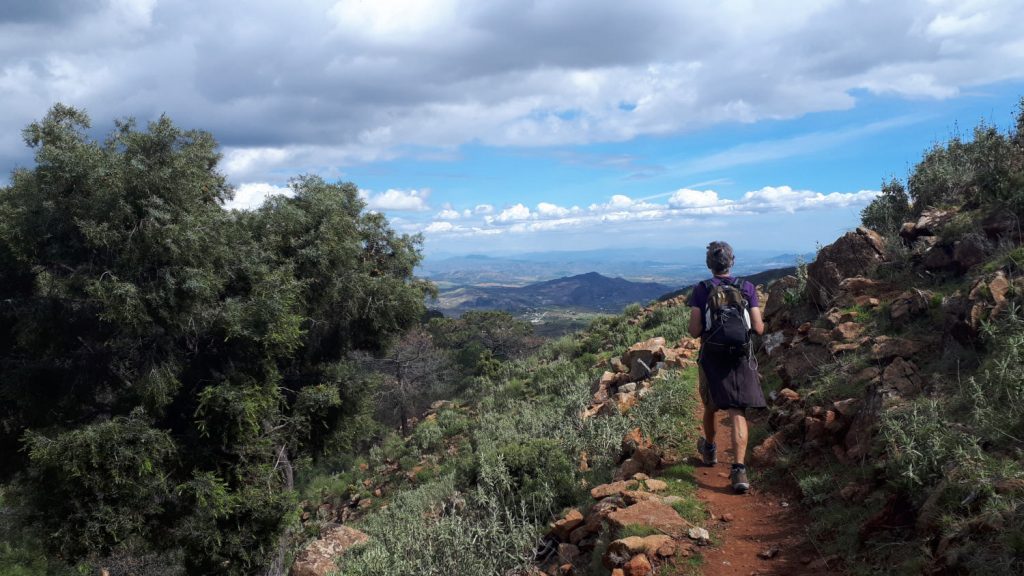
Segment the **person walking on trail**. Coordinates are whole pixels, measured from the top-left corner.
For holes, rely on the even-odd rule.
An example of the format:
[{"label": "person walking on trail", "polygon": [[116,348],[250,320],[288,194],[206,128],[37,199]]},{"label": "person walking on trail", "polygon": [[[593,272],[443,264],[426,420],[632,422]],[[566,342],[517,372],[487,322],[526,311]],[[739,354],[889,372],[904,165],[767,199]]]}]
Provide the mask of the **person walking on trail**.
[{"label": "person walking on trail", "polygon": [[687,302],[691,309],[689,332],[693,337],[700,337],[702,342],[698,365],[700,395],[704,403],[703,424],[704,436],[698,440],[698,449],[706,466],[717,465],[716,426],[716,411],[727,410],[731,424],[735,457],[730,476],[731,486],[736,493],[746,493],[750,487],[745,461],[748,436],[745,412],[747,408],[766,407],[750,339],[750,333],[763,334],[764,328],[756,288],[750,283],[731,275],[734,259],[733,249],[725,242],[713,242],[707,246],[706,264],[714,276],[694,286]]}]

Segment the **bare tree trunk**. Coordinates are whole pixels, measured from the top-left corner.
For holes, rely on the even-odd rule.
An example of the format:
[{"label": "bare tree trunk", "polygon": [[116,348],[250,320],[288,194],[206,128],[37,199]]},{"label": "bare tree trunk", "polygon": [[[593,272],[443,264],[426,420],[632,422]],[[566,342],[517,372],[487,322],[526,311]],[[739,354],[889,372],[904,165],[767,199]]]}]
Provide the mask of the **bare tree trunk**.
[{"label": "bare tree trunk", "polygon": [[[285,560],[288,554],[290,535],[287,527],[278,538],[277,550],[272,560],[267,569],[266,576],[287,576],[289,569],[285,565]],[[294,469],[290,461],[286,445],[281,445],[278,451],[275,467],[281,466],[284,472],[285,480],[285,490],[291,492],[294,488]]]}]

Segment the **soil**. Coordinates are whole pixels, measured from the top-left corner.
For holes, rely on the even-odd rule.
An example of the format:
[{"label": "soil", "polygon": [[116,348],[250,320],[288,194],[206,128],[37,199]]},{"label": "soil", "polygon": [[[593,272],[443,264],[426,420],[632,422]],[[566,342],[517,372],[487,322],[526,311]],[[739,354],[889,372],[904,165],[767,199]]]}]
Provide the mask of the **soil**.
[{"label": "soil", "polygon": [[[742,495],[733,492],[729,478],[730,467],[734,457],[731,427],[727,413],[719,412],[716,442],[719,446],[718,463],[715,467],[696,466],[695,474],[699,498],[704,501],[711,516],[707,527],[712,534],[713,545],[703,549],[703,575],[717,576],[842,574],[842,572],[814,567],[820,557],[805,536],[807,512],[797,504],[797,494],[773,491],[760,487],[751,478],[751,491]],[[758,554],[775,548],[779,549],[772,559],[762,559]],[[722,518],[731,514],[728,522]],[[694,456],[693,463],[700,462]]]}]

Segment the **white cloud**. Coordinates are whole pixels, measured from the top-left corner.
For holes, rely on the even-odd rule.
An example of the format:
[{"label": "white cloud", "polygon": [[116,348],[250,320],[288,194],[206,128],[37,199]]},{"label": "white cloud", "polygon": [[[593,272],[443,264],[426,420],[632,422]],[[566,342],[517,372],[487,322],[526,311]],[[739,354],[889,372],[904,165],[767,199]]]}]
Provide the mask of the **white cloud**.
[{"label": "white cloud", "polygon": [[[0,78],[18,78],[14,88],[0,88],[5,113],[0,118],[0,134],[16,133],[55,101],[69,101],[85,108],[99,121],[130,115],[146,120],[165,112],[182,125],[209,129],[225,144],[225,169],[236,182],[270,181],[298,173],[317,172],[423,151],[450,151],[472,141],[495,146],[538,146],[623,141],[639,136],[672,134],[723,123],[792,118],[813,112],[843,110],[855,106],[859,90],[908,98],[949,98],[996,82],[1024,80],[1019,22],[1024,21],[1024,4],[1018,0],[908,0],[904,2],[670,2],[646,0],[631,3],[570,0],[553,3],[453,0],[352,0],[284,4],[267,0],[231,3],[112,0],[92,9],[75,8],[76,3],[28,2],[0,18]],[[0,174],[30,154],[1,151]]]},{"label": "white cloud", "polygon": [[524,220],[531,218],[531,210],[521,202],[502,211],[495,219],[499,222],[504,222]]},{"label": "white cloud", "polygon": [[260,207],[267,198],[274,195],[292,196],[294,193],[291,188],[277,186],[264,182],[251,182],[238,185],[235,189],[235,194],[233,199],[225,204],[225,208],[230,209],[251,210]]},{"label": "white cloud", "polygon": [[442,220],[454,220],[458,219],[462,216],[459,211],[454,210],[449,208],[445,208],[436,215],[435,217]]},{"label": "white cloud", "polygon": [[478,204],[474,209],[474,213],[480,215],[492,214],[495,210],[493,205],[487,204]]},{"label": "white cloud", "polygon": [[543,202],[538,203],[536,212],[539,217],[563,217],[571,213],[571,210],[551,203]]},{"label": "white cloud", "polygon": [[423,230],[426,233],[440,233],[449,232],[457,228],[451,222],[443,221],[433,222],[426,226]]},{"label": "white cloud", "polygon": [[653,222],[677,223],[692,222],[695,216],[746,217],[760,215],[818,211],[825,212],[862,207],[879,195],[878,191],[837,192],[823,193],[806,190],[796,190],[789,186],[767,186],[750,191],[735,199],[723,198],[714,190],[701,191],[685,188],[663,195],[669,197],[664,203],[636,200],[624,195],[613,195],[605,204],[594,203],[584,210],[577,207],[566,208],[545,202],[538,203],[536,211],[530,211],[522,202],[502,211],[498,216],[484,215],[478,225],[471,222],[459,227],[445,220],[434,221],[422,228],[424,232],[468,236],[536,233],[570,228],[583,229],[610,224],[627,225],[634,222],[646,226]]},{"label": "white cloud", "polygon": [[415,190],[404,190],[391,189],[379,194],[368,193],[366,200],[368,208],[379,211],[412,211],[417,212],[426,211],[430,209],[426,202],[430,193],[430,189]]},{"label": "white cloud", "polygon": [[717,192],[710,190],[700,191],[683,188],[678,190],[671,195],[668,200],[668,205],[673,208],[688,208],[713,206],[719,204],[719,198]]}]

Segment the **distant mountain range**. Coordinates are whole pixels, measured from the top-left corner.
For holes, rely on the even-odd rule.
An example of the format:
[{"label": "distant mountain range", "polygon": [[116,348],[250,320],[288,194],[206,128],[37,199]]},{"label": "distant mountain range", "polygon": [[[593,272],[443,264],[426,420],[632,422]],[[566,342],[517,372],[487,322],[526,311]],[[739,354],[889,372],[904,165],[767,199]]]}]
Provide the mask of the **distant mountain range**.
[{"label": "distant mountain range", "polygon": [[463,286],[441,289],[436,307],[445,312],[457,314],[472,309],[500,310],[516,313],[534,312],[549,309],[571,309],[598,312],[618,313],[627,305],[634,302],[647,303],[672,290],[673,286],[652,282],[634,282],[620,278],[611,278],[595,272],[590,272],[531,284],[519,287],[489,286]]},{"label": "distant mountain range", "polygon": [[[549,280],[575,276],[593,272],[606,276],[624,278],[634,281],[665,284],[673,287],[688,286],[708,275],[703,248],[659,248],[655,250],[622,249],[581,251],[558,251],[497,256],[486,255],[428,256],[417,270],[417,274],[433,281],[443,288],[492,286],[521,287]],[[735,272],[744,276],[766,270],[794,266],[800,258],[812,261],[814,254],[780,254],[770,251],[745,250],[740,252]]]}]

